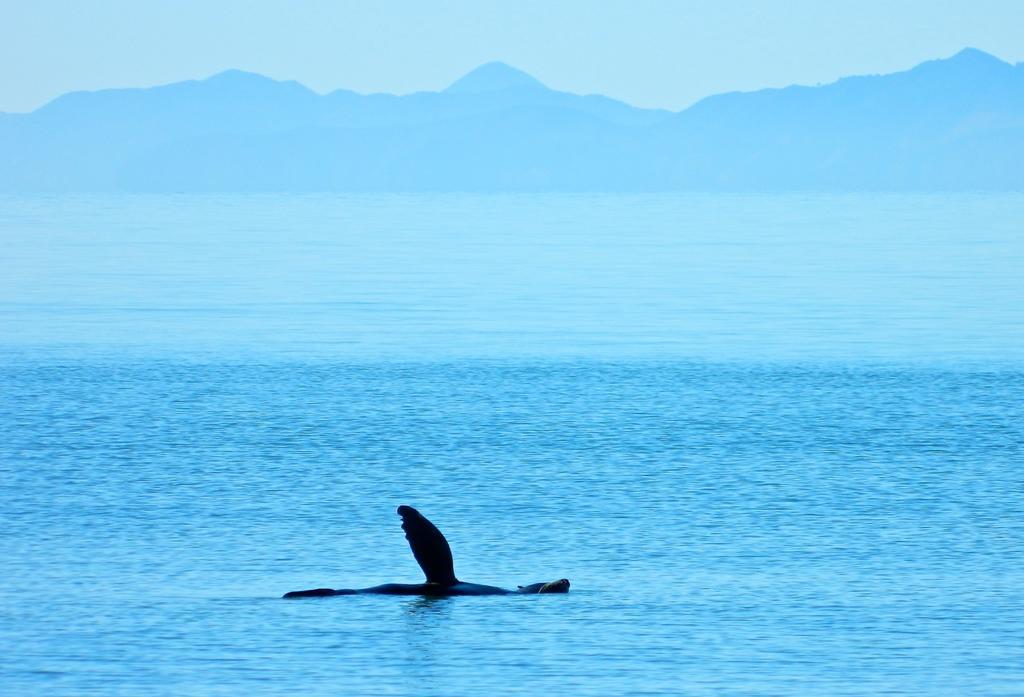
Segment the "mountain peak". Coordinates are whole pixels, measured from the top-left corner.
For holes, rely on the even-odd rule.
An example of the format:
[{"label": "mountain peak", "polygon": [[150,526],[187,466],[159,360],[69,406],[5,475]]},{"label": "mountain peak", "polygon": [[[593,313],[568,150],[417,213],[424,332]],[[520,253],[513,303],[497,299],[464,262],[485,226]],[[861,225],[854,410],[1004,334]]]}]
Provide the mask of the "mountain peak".
[{"label": "mountain peak", "polygon": [[238,69],[227,69],[202,80],[202,82],[224,85],[264,84],[277,82],[275,80],[260,74]]},{"label": "mountain peak", "polygon": [[960,73],[997,72],[1012,69],[1012,65],[1003,61],[995,56],[975,48],[968,47],[947,58],[923,62],[908,72],[920,74],[924,73],[947,74],[951,72]]},{"label": "mountain peak", "polygon": [[300,95],[304,98],[314,97],[316,94],[300,83],[293,80],[280,81],[257,73],[234,69],[230,69],[221,72],[199,81],[188,81],[181,83],[176,83],[166,86],[173,89],[183,87],[190,88],[197,84],[214,93],[219,93],[229,95],[255,94],[272,95],[277,98],[284,94]]},{"label": "mountain peak", "polygon": [[957,53],[945,60],[961,62],[988,63],[1004,63],[1000,59],[986,52],[976,48],[970,47],[965,47]]},{"label": "mountain peak", "polygon": [[450,85],[444,92],[449,93],[461,93],[465,94],[493,92],[509,89],[531,88],[540,89],[546,88],[543,84],[528,74],[501,62],[496,61],[484,64],[471,71]]}]

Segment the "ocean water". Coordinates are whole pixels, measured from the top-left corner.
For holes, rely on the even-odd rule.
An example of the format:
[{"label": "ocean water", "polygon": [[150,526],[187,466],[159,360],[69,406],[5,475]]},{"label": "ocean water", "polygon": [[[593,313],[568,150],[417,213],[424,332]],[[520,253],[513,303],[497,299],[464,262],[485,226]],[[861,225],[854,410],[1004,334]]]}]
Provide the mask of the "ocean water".
[{"label": "ocean water", "polygon": [[[439,695],[561,694],[942,695],[1024,693],[1024,196],[450,196],[332,197],[7,197],[0,205],[0,694],[23,695]],[[417,506],[450,538],[460,579],[509,587],[566,576],[574,583],[568,595],[432,599],[364,596],[282,601],[284,591],[421,579],[393,509],[402,503]]]}]

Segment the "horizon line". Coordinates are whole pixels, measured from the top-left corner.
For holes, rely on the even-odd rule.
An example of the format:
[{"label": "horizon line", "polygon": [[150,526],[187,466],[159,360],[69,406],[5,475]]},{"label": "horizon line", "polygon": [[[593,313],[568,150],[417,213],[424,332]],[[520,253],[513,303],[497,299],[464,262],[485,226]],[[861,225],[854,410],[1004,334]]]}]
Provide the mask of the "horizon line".
[{"label": "horizon line", "polygon": [[94,89],[71,90],[52,97],[33,109],[26,111],[0,111],[1,115],[24,115],[31,114],[66,96],[76,94],[92,94],[110,91],[145,90],[156,89],[193,82],[202,83],[232,73],[253,76],[280,84],[293,83],[318,96],[323,97],[340,92],[347,92],[361,96],[381,96],[405,97],[420,94],[442,94],[460,81],[487,66],[498,65],[526,76],[539,84],[542,89],[585,97],[597,96],[613,100],[641,110],[680,113],[708,98],[726,94],[748,94],[768,90],[779,90],[794,87],[824,87],[848,78],[885,76],[907,72],[927,63],[948,61],[965,53],[979,53],[1014,68],[1024,65],[1024,61],[1012,63],[990,52],[970,46],[966,46],[948,56],[924,60],[908,67],[888,73],[854,73],[838,77],[831,82],[808,84],[793,82],[781,87],[766,86],[750,90],[726,90],[707,94],[680,108],[638,106],[615,96],[597,92],[583,93],[572,92],[551,87],[541,79],[500,59],[486,61],[461,74],[441,89],[431,90],[416,90],[402,93],[381,91],[362,92],[342,87],[319,93],[297,79],[289,78],[280,79],[258,72],[235,67],[226,68],[199,78],[189,78],[147,85],[105,87]]}]

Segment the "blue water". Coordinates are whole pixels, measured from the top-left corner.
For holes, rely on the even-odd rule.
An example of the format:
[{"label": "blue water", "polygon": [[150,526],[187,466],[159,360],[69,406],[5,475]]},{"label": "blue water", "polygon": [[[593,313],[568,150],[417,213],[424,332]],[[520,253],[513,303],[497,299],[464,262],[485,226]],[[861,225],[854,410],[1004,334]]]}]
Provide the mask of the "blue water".
[{"label": "blue water", "polygon": [[[864,196],[547,197],[6,197],[0,205],[0,693],[13,695],[216,694],[486,695],[503,694],[1024,694],[1024,262],[1024,196]],[[420,580],[393,509],[414,504],[448,535],[461,579],[506,586],[567,576],[574,582],[569,595],[434,599],[357,596],[282,602],[285,590]]]}]

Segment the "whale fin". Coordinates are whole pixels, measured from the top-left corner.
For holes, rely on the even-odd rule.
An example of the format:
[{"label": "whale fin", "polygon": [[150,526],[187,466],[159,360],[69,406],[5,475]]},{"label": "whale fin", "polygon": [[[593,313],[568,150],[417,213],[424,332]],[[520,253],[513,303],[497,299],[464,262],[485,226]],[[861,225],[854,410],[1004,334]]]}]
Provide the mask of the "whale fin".
[{"label": "whale fin", "polygon": [[440,531],[414,508],[403,505],[396,510],[402,518],[402,526],[414,556],[425,574],[427,582],[450,586],[459,582],[454,574],[452,554],[448,542]]}]

